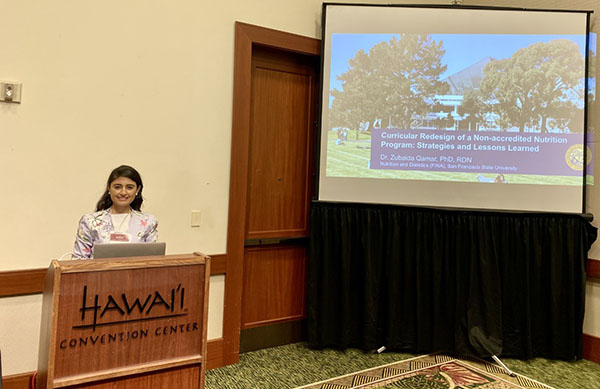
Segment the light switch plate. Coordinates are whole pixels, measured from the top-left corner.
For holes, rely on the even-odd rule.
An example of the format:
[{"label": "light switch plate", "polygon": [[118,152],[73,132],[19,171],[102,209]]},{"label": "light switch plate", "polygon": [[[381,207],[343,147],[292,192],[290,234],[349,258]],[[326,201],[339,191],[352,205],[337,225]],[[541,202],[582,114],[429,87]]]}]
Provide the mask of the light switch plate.
[{"label": "light switch plate", "polygon": [[194,227],[198,227],[200,226],[201,216],[201,211],[197,210],[192,210],[191,221],[191,226]]}]

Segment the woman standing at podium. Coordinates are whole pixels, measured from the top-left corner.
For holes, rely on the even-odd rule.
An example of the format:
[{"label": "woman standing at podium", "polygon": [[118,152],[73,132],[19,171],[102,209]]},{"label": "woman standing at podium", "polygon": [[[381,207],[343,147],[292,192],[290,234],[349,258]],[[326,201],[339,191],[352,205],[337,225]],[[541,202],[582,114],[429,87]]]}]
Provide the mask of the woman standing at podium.
[{"label": "woman standing at podium", "polygon": [[80,219],[72,256],[74,260],[78,258],[87,259],[93,258],[94,244],[99,243],[156,242],[158,234],[158,223],[155,216],[141,212],[143,185],[140,174],[131,166],[123,165],[114,169],[108,177],[106,190],[96,205],[96,212],[85,215]]}]

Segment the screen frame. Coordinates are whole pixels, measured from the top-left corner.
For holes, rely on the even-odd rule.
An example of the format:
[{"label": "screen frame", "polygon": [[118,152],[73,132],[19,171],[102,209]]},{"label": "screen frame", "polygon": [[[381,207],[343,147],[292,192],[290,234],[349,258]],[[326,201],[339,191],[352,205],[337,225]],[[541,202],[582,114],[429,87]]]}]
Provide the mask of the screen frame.
[{"label": "screen frame", "polygon": [[[589,62],[588,58],[590,39],[590,15],[595,11],[579,9],[547,9],[499,6],[477,6],[430,4],[379,4],[357,3],[338,3],[324,2],[322,6],[321,35],[322,39],[321,50],[321,72],[317,112],[318,116],[318,129],[316,139],[317,145],[315,153],[316,162],[315,181],[315,194],[314,201],[338,202],[347,203],[357,203],[356,200],[342,200],[321,199],[321,187],[322,163],[321,154],[323,150],[322,144],[323,128],[324,91],[326,68],[326,52],[329,38],[327,34],[327,11],[329,7],[359,7],[439,9],[464,10],[503,11],[562,13],[577,13],[586,15],[585,38],[584,79],[586,94],[589,88]],[[590,215],[586,210],[587,164],[583,163],[582,185],[575,188],[581,188],[581,207],[579,211],[548,211],[532,209],[528,210],[497,207],[479,207],[467,208],[460,206],[429,205],[405,203],[373,202],[375,204],[383,204],[413,207],[417,207],[464,210],[530,213],[558,213],[579,214],[589,219]],[[583,153],[584,162],[588,157],[588,100],[587,95],[583,100],[583,131],[582,138],[584,142]],[[370,202],[357,202],[365,205]],[[535,185],[526,185],[532,187]]]}]

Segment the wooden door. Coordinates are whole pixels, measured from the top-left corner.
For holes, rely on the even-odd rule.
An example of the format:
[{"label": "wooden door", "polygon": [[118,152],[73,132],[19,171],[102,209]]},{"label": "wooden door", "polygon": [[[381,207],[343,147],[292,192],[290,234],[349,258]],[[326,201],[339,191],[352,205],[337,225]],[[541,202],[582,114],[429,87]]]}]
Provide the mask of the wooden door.
[{"label": "wooden door", "polygon": [[315,122],[317,94],[316,57],[263,47],[254,47],[252,56],[250,137],[249,150],[242,304],[242,329],[299,320],[305,317],[305,296],[309,205],[313,188]]},{"label": "wooden door", "polygon": [[316,39],[239,22],[235,23],[234,87],[231,160],[224,315],[221,364],[237,363],[239,351],[271,346],[265,343],[248,349],[240,340],[251,338],[271,338],[270,328],[296,323],[306,314],[304,310],[306,253],[306,237],[308,233],[308,206],[312,189],[314,121],[316,112],[317,90],[316,71],[320,53],[320,41]]}]

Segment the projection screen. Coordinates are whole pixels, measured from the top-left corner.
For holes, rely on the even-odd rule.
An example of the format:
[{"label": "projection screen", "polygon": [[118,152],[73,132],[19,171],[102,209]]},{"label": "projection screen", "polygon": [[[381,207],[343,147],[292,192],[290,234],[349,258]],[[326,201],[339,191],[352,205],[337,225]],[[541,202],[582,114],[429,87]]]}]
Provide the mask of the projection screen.
[{"label": "projection screen", "polygon": [[318,182],[318,200],[504,210],[585,213],[583,198],[586,180],[592,181],[592,153],[586,145],[586,116],[588,36],[589,13],[585,11],[533,10],[483,8],[323,4],[323,67]]}]

